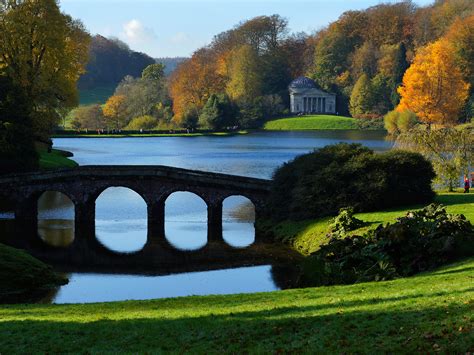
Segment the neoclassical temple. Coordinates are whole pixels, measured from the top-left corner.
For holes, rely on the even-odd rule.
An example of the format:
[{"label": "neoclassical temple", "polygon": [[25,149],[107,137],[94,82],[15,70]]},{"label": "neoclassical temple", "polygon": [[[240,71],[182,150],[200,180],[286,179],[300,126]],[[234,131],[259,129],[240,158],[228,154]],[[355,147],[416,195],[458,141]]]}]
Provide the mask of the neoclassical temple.
[{"label": "neoclassical temple", "polygon": [[336,95],[325,92],[319,89],[316,84],[312,79],[305,77],[299,77],[291,82],[289,86],[290,100],[290,111],[295,114],[302,113],[319,113],[336,114]]}]

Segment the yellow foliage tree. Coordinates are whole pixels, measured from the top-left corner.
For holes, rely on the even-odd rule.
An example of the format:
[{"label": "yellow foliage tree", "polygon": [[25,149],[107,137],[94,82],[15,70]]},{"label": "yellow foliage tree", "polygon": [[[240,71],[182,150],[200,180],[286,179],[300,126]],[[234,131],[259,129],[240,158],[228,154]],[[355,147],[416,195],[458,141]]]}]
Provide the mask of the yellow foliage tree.
[{"label": "yellow foliage tree", "polygon": [[125,120],[126,118],[125,112],[126,108],[126,97],[123,95],[114,95],[109,98],[103,108],[103,113],[105,117],[109,122],[109,126],[113,125],[115,129],[119,129],[123,128],[126,124]]},{"label": "yellow foliage tree", "polygon": [[251,99],[260,96],[262,84],[258,58],[256,51],[249,45],[245,45],[234,50],[229,66],[229,80],[227,84],[226,91],[230,98],[234,100]]},{"label": "yellow foliage tree", "polygon": [[45,139],[60,118],[59,112],[65,109],[69,109],[77,105],[78,97],[76,82],[82,73],[88,60],[89,36],[80,22],[61,12],[55,0],[11,0],[0,2],[0,73],[11,78],[15,85],[21,88],[31,106],[30,108],[33,127],[36,135]]},{"label": "yellow foliage tree", "polygon": [[412,64],[406,72],[403,79],[403,84],[398,90],[401,96],[401,100],[396,111],[410,110],[416,113],[419,119],[426,124],[448,125],[457,123],[460,112],[463,107],[468,96],[469,85],[463,80],[463,76],[459,68],[456,66],[452,47],[448,41],[443,39],[428,45],[420,49],[417,53]]}]

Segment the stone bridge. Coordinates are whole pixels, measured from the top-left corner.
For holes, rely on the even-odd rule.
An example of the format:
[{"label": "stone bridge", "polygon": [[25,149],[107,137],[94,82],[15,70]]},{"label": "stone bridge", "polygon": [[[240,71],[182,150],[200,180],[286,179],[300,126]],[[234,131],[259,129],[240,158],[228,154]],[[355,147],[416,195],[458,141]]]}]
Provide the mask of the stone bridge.
[{"label": "stone bridge", "polygon": [[[0,178],[0,197],[14,202],[15,208],[16,235],[12,244],[35,251],[34,254],[46,259],[71,262],[77,259],[77,264],[96,264],[99,259],[104,264],[116,264],[118,260],[114,252],[105,250],[95,238],[95,203],[100,194],[110,187],[123,187],[131,189],[140,195],[146,203],[148,212],[148,239],[145,248],[134,256],[129,254],[135,261],[143,260],[146,255],[156,255],[152,259],[156,260],[157,250],[159,250],[160,265],[167,260],[169,266],[179,253],[181,261],[189,262],[190,253],[175,251],[165,237],[165,200],[174,192],[191,192],[202,198],[207,205],[208,243],[205,249],[194,253],[197,259],[210,260],[219,254],[221,262],[225,263],[232,259],[232,255],[243,257],[241,252],[232,252],[231,247],[223,245],[222,232],[222,215],[223,201],[229,196],[244,196],[254,204],[256,218],[261,214],[270,186],[269,180],[190,170],[161,166],[83,166],[76,168],[5,176]],[[37,231],[38,221],[38,200],[45,191],[60,192],[68,197],[75,206],[75,236],[73,244],[65,251],[59,252],[52,250],[40,242]],[[252,259],[259,259],[255,254]],[[189,255],[182,259],[183,254]]]}]

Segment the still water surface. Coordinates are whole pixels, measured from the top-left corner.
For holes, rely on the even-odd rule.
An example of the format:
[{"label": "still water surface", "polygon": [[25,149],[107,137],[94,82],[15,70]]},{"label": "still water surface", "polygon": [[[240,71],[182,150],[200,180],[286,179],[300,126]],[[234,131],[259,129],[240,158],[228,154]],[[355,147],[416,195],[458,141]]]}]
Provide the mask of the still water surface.
[{"label": "still water surface", "polygon": [[[85,138],[54,139],[54,147],[74,152],[74,159],[81,165],[163,165],[262,178],[270,178],[275,168],[296,156],[326,145],[338,142],[357,142],[378,151],[390,149],[391,143],[385,140],[383,133],[371,131],[322,131],[318,132],[270,132],[228,137],[183,137],[103,139]],[[278,287],[273,279],[271,265],[163,276],[110,275],[75,273],[70,274],[70,283],[46,300],[55,303],[75,303],[157,298],[193,295],[275,291]],[[139,195],[128,189],[118,187],[108,189],[97,199],[96,230],[97,239],[109,249],[120,252],[138,251],[145,245],[147,235],[146,205]],[[178,249],[193,250],[203,247],[207,243],[206,204],[198,197],[190,193],[176,192],[166,202],[166,239]],[[53,193],[41,197],[39,205],[39,235],[50,244],[58,246],[66,245],[74,239],[73,222],[74,214],[72,205],[65,196]],[[224,202],[224,216],[223,235],[226,242],[235,247],[246,247],[254,242],[253,207],[244,197],[231,197]]]}]

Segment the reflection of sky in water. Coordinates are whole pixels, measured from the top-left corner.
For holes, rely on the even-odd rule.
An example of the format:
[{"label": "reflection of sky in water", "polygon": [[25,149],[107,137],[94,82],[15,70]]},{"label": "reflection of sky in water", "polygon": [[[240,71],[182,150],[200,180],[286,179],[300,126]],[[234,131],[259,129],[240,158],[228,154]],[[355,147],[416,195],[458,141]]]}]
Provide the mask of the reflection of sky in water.
[{"label": "reflection of sky in water", "polygon": [[107,275],[95,274],[70,274],[70,283],[62,287],[54,299],[54,303],[81,303],[106,302],[124,300],[139,300],[196,295],[245,293],[274,291],[278,289],[272,279],[270,266],[259,266],[224,270],[188,273],[166,276]]},{"label": "reflection of sky in water", "polygon": [[95,138],[53,139],[56,147],[74,152],[74,158],[79,164],[132,165],[164,165],[249,176],[269,178],[276,167],[298,155],[308,152],[319,147],[338,142],[357,142],[376,150],[385,150],[391,147],[391,143],[384,140],[384,134],[376,131],[315,131],[311,132],[265,132],[246,135],[227,137],[199,137],[189,138],[171,137],[149,138],[93,139]]},{"label": "reflection of sky in water", "polygon": [[[298,155],[311,151],[316,148],[340,141],[361,143],[375,150],[386,150],[391,146],[379,132],[359,131],[322,131],[318,132],[271,132],[229,137],[163,138],[81,139],[54,139],[55,148],[73,151],[75,160],[82,165],[164,165],[264,178],[270,178],[275,168]],[[91,302],[183,296],[187,295],[235,293],[269,291],[277,289],[271,278],[269,266],[155,277],[116,275],[72,274],[71,283],[61,288],[54,302]],[[120,252],[140,250],[146,242],[147,226],[147,208],[140,196],[132,191],[124,188],[112,188],[105,191],[97,200],[96,211],[96,231],[98,239],[107,247]],[[190,194],[173,194],[166,204],[166,234],[169,241],[181,249],[196,249],[205,245],[207,238],[207,213],[205,203],[199,198]],[[225,200],[223,214],[223,237],[228,244],[237,247],[249,246],[254,240],[253,216],[248,215],[248,201],[240,196]],[[40,203],[39,218],[57,220],[73,219],[74,212],[72,204],[57,196],[51,195]],[[57,230],[50,234],[57,244],[59,234]],[[46,224],[42,224],[42,233],[48,233]]]}]

